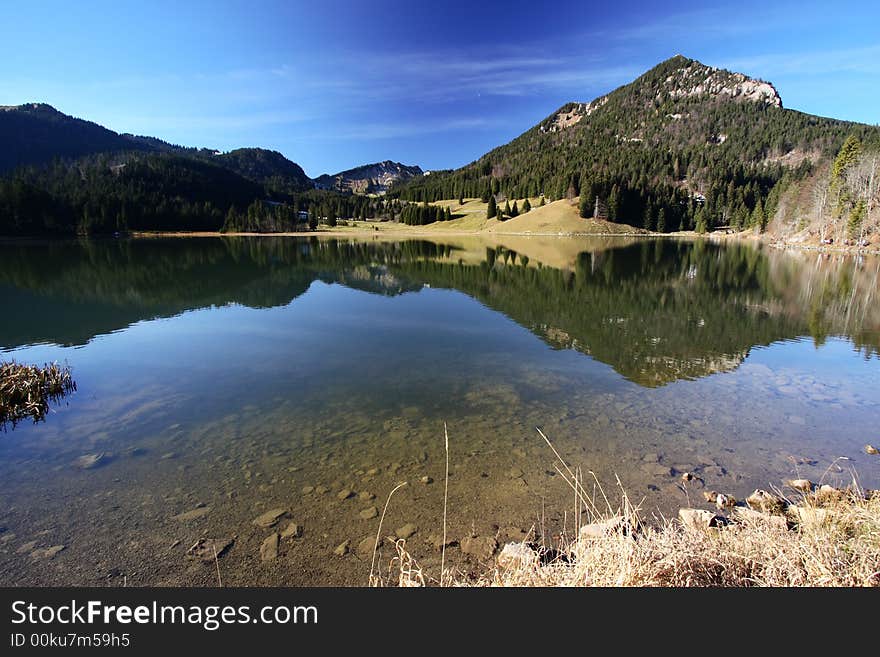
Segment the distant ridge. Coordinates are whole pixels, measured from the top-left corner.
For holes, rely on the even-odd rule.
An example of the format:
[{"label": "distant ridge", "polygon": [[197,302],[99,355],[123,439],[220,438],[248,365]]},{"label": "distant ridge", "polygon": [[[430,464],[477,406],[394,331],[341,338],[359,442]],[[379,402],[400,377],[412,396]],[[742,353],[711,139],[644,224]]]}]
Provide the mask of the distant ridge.
[{"label": "distant ridge", "polygon": [[348,191],[356,193],[385,193],[393,184],[409,180],[424,173],[419,166],[409,166],[387,160],[382,162],[364,165],[335,174],[324,174],[314,180],[315,186],[322,189],[334,189],[338,191]]}]

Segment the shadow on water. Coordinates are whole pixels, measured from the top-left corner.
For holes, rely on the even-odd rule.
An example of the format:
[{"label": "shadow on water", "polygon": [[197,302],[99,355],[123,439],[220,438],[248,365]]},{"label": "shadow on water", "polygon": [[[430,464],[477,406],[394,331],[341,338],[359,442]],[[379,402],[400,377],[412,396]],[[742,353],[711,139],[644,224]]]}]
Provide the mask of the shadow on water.
[{"label": "shadow on water", "polygon": [[526,327],[553,348],[575,349],[603,362],[631,380],[647,387],[729,369],[742,362],[751,347],[809,335],[818,345],[830,336],[845,336],[868,357],[880,349],[880,310],[875,302],[880,261],[774,254],[749,245],[722,246],[700,241],[646,240],[624,247],[579,252],[568,267],[556,268],[500,245],[485,249],[478,260],[463,247],[421,240],[377,242],[273,238],[198,239],[89,241],[0,246],[0,295],[6,308],[16,308],[15,319],[0,326],[0,346],[8,350],[38,342],[82,346],[97,335],[112,333],[140,321],[174,316],[189,310],[238,304],[252,308],[283,307],[307,291],[314,281],[339,284],[362,291],[391,296],[433,287],[459,290]]}]

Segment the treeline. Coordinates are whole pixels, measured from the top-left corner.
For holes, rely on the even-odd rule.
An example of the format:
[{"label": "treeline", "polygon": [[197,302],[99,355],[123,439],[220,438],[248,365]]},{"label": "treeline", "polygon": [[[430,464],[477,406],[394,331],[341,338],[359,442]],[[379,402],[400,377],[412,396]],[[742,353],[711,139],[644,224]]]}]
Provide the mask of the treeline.
[{"label": "treeline", "polygon": [[447,221],[451,219],[451,212],[449,207],[445,207],[429,205],[427,203],[419,204],[410,203],[405,205],[400,212],[399,222],[409,225],[425,225],[440,221]]},{"label": "treeline", "polygon": [[19,169],[10,176],[0,180],[0,234],[30,234],[51,233],[74,234],[110,233],[131,230],[218,230],[231,206],[246,207],[264,193],[261,186],[223,168],[198,160],[163,154],[122,156],[94,155],[71,163],[59,161],[45,167]]},{"label": "treeline", "polygon": [[137,230],[277,232],[315,228],[319,222],[334,226],[338,220],[359,219],[393,220],[400,217],[405,205],[396,199],[373,198],[315,189],[291,192],[279,191],[271,178],[263,185],[202,157],[190,157],[171,152],[157,153],[130,152],[87,156],[74,161],[57,160],[48,165],[20,168],[0,179],[0,235],[72,234],[105,234]]}]

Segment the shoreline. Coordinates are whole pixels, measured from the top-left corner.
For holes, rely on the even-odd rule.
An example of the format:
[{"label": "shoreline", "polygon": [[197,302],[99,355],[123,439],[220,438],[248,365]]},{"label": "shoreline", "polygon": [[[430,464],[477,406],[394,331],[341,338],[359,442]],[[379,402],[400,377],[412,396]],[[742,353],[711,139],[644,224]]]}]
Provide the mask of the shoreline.
[{"label": "shoreline", "polygon": [[701,234],[690,231],[667,233],[649,233],[644,231],[608,232],[546,232],[463,230],[430,230],[415,228],[396,228],[373,230],[363,227],[356,227],[332,230],[320,230],[304,232],[283,232],[271,233],[203,231],[132,231],[129,236],[139,239],[162,238],[237,237],[317,237],[337,238],[342,237],[363,238],[383,238],[396,239],[409,237],[440,239],[444,237],[507,237],[612,238],[625,237],[645,239],[702,239],[715,242],[735,241],[752,243],[783,251],[788,250],[833,254],[856,255],[880,255],[880,245],[871,247],[823,245],[764,238],[750,234],[738,233],[733,234],[711,233]]}]

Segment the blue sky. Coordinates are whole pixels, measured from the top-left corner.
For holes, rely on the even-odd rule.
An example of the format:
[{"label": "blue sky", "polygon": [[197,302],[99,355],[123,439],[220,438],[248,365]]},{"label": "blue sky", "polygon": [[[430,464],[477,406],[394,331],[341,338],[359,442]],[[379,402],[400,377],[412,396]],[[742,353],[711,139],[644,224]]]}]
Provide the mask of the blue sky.
[{"label": "blue sky", "polygon": [[629,81],[665,58],[680,53],[710,65],[733,69],[774,82],[789,109],[876,124],[880,117],[880,2],[672,2],[451,2],[439,3],[325,0],[313,3],[251,0],[247,2],[127,2],[64,2],[0,0],[0,105],[40,101],[121,132],[152,135],[178,144],[226,149],[254,145],[278,150],[314,176],[388,158],[430,169],[458,167],[518,135],[570,100],[587,101]]}]

